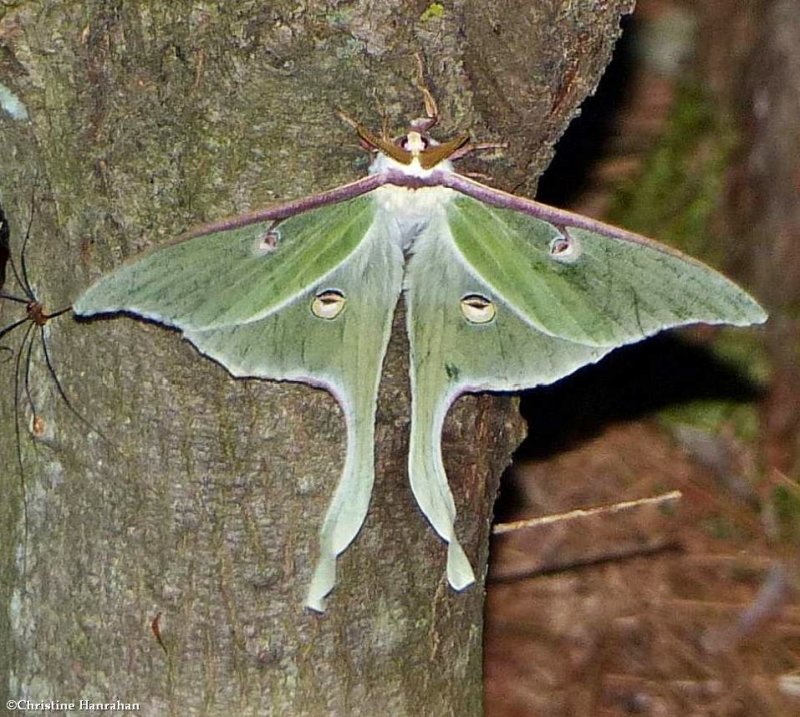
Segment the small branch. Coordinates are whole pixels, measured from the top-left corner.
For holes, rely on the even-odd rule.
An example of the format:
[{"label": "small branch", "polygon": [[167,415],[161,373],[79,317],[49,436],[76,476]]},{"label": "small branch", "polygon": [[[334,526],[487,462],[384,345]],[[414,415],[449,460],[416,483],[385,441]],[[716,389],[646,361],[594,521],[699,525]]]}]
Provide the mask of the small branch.
[{"label": "small branch", "polygon": [[667,510],[675,509],[677,502],[682,498],[682,493],[676,490],[662,495],[630,501],[625,501],[606,506],[601,506],[588,509],[577,509],[564,513],[544,516],[506,523],[497,523],[492,530],[493,535],[499,535],[513,531],[592,516],[613,514],[647,505],[657,505]]},{"label": "small branch", "polygon": [[490,575],[491,580],[509,580],[569,569],[579,566],[649,554],[675,546],[677,542],[676,531],[678,523],[675,518],[678,504],[682,496],[678,490],[661,495],[592,508],[498,524],[493,529],[493,559]]}]

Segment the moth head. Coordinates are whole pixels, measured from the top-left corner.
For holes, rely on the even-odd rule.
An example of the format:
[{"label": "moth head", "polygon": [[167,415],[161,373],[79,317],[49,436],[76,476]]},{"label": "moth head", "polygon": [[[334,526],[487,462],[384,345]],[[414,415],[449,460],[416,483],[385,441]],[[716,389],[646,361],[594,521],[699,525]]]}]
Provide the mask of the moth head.
[{"label": "moth head", "polygon": [[430,170],[449,158],[469,142],[469,134],[464,133],[449,141],[442,143],[437,142],[415,127],[410,128],[406,134],[392,140],[387,137],[380,137],[373,134],[362,125],[356,123],[355,128],[359,137],[366,146],[382,153],[401,164],[409,166],[416,162],[423,170]]},{"label": "moth head", "polygon": [[432,145],[438,145],[438,143],[420,132],[412,129],[408,133],[395,139],[395,144],[409,153],[412,157],[418,159],[425,150]]}]

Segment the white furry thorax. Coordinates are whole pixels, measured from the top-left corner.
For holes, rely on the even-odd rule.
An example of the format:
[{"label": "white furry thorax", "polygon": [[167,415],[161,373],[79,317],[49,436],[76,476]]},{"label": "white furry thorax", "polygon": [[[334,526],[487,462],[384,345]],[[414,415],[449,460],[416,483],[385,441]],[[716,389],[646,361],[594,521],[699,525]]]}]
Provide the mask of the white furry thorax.
[{"label": "white furry thorax", "polygon": [[[441,186],[434,186],[411,188],[388,184],[374,190],[374,195],[379,205],[396,223],[402,237],[402,244],[406,246],[435,218],[440,217],[444,207],[456,194],[454,190]],[[370,165],[368,174],[380,174],[391,171],[413,177],[426,178],[435,173],[449,173],[455,171],[451,160],[443,160],[433,167],[424,169],[416,157],[407,165],[379,151]],[[429,140],[432,144],[436,144],[435,140]]]}]

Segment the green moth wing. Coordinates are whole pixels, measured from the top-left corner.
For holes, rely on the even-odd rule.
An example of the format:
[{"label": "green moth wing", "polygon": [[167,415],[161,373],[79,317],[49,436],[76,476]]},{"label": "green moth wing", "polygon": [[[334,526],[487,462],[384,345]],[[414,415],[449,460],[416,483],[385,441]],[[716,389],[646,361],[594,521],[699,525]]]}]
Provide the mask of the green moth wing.
[{"label": "green moth wing", "polygon": [[[393,314],[401,290],[403,259],[400,249],[387,239],[390,229],[376,215],[370,198],[360,198],[292,217],[279,224],[278,248],[259,252],[265,234],[276,231],[270,222],[203,235],[157,251],[104,277],[75,303],[76,313],[83,315],[121,311],[130,311],[179,328],[201,352],[222,364],[235,376],[300,381],[323,387],[336,397],[344,413],[348,438],[344,469],[321,527],[318,560],[305,603],[319,612],[335,582],[335,558],[350,544],[365,520],[374,479],[374,425],[378,386]],[[267,282],[279,296],[266,293],[261,282]],[[300,257],[315,268],[297,266]],[[293,249],[280,254],[281,245],[287,245]],[[218,304],[220,295],[224,295],[227,305]],[[344,247],[351,248],[343,260]]]},{"label": "green moth wing", "polygon": [[90,287],[75,303],[75,312],[80,315],[103,313],[128,312],[184,330],[214,328],[256,320],[282,307],[336,268],[358,247],[375,218],[375,203],[367,197],[358,198],[299,213],[280,222],[266,220],[241,227],[204,233],[157,248],[125,264]]},{"label": "green moth wing", "polygon": [[550,335],[599,346],[619,346],[641,339],[665,328],[697,322],[745,325],[764,320],[764,312],[756,302],[728,279],[703,264],[668,247],[599,222],[587,222],[592,228],[568,225],[570,215],[564,212],[561,226],[519,211],[491,206],[461,195],[447,206],[450,229],[459,254],[474,272],[533,326]]},{"label": "green moth wing", "polygon": [[[467,268],[456,249],[446,221],[444,217],[417,240],[414,254],[408,264],[405,285],[406,314],[411,356],[412,419],[409,452],[409,479],[417,502],[434,529],[448,544],[447,579],[455,589],[462,589],[474,581],[474,573],[454,533],[455,506],[442,463],[441,434],[445,416],[452,402],[462,393],[490,390],[516,390],[553,382],[582,366],[597,361],[612,348],[583,345],[553,337],[533,328],[496,293],[488,291],[486,284]],[[469,300],[490,299],[485,315],[472,315]]]},{"label": "green moth wing", "polygon": [[415,241],[413,255],[406,268],[405,290],[411,357],[412,414],[409,467],[412,490],[424,515],[448,545],[447,573],[450,584],[458,590],[473,582],[474,574],[454,532],[455,507],[441,459],[441,432],[445,414],[455,398],[464,392],[517,390],[551,383],[600,358],[618,346],[637,341],[661,329],[697,322],[747,324],[765,320],[763,310],[745,292],[710,268],[662,246],[612,228],[609,233],[563,224],[559,226],[516,210],[493,207],[466,196],[457,196]]},{"label": "green moth wing", "polygon": [[300,381],[320,385],[330,391],[341,405],[345,418],[348,442],[343,472],[321,527],[318,562],[307,593],[306,605],[317,611],[324,610],[324,598],[335,586],[335,559],[354,539],[366,517],[374,479],[374,426],[379,381],[391,327],[391,319],[400,293],[403,257],[394,244],[387,241],[385,228],[377,225],[370,230],[360,246],[341,267],[325,277],[324,285],[342,296],[346,302],[340,315],[321,319],[310,310],[316,291],[307,292],[281,310],[259,320],[217,329],[185,332],[185,337],[202,352],[225,366],[233,375]]}]

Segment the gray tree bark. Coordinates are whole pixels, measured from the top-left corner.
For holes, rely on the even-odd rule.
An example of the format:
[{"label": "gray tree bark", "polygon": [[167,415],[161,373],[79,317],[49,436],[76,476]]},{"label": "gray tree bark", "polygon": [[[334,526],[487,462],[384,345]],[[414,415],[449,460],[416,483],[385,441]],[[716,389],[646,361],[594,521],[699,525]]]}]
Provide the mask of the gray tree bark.
[{"label": "gray tree bark", "polygon": [[[759,5],[760,14],[749,23],[757,32],[736,86],[741,115],[742,142],[732,171],[728,197],[730,235],[737,238],[732,248],[737,274],[748,276],[771,315],[765,329],[765,343],[771,366],[769,388],[763,406],[763,439],[765,466],[775,474],[797,479],[800,474],[800,414],[797,409],[800,398],[800,317],[800,199],[797,194],[800,174],[800,129],[796,121],[800,108],[800,19],[797,2],[790,0],[773,0]],[[764,491],[774,489],[773,481],[764,481]]]},{"label": "gray tree bark", "polygon": [[[480,715],[483,583],[456,595],[443,580],[445,549],[414,506],[405,475],[408,419],[407,346],[398,320],[384,371],[377,425],[377,482],[366,526],[339,562],[339,583],[323,616],[303,611],[302,602],[315,557],[317,530],[343,461],[344,429],[339,410],[330,395],[302,385],[233,379],[168,330],[124,318],[79,323],[66,316],[50,325],[48,343],[58,375],[74,407],[109,439],[103,440],[69,412],[35,350],[30,381],[40,420],[38,438],[22,432],[23,473],[16,471],[11,362],[2,363],[2,441],[0,452],[0,696],[11,699],[140,703],[140,715],[446,715]],[[379,129],[382,111],[399,131],[422,110],[414,83],[415,53],[421,53],[442,114],[440,137],[470,128],[478,139],[510,141],[503,158],[489,165],[471,160],[467,167],[493,173],[496,185],[531,193],[557,139],[600,77],[632,2],[495,2],[213,3],[38,0],[0,9],[0,81],[27,107],[28,121],[1,110],[0,198],[11,223],[13,248],[19,249],[35,191],[28,273],[50,309],[71,302],[93,280],[125,258],[205,221],[334,186],[364,173],[365,157],[333,111],[338,107]],[[457,530],[480,576],[485,572],[489,524],[499,477],[522,433],[514,402],[503,396],[461,398],[449,416],[444,431],[445,460],[459,510]],[[150,627],[158,614],[163,650]],[[4,321],[15,308],[3,303]]]}]

